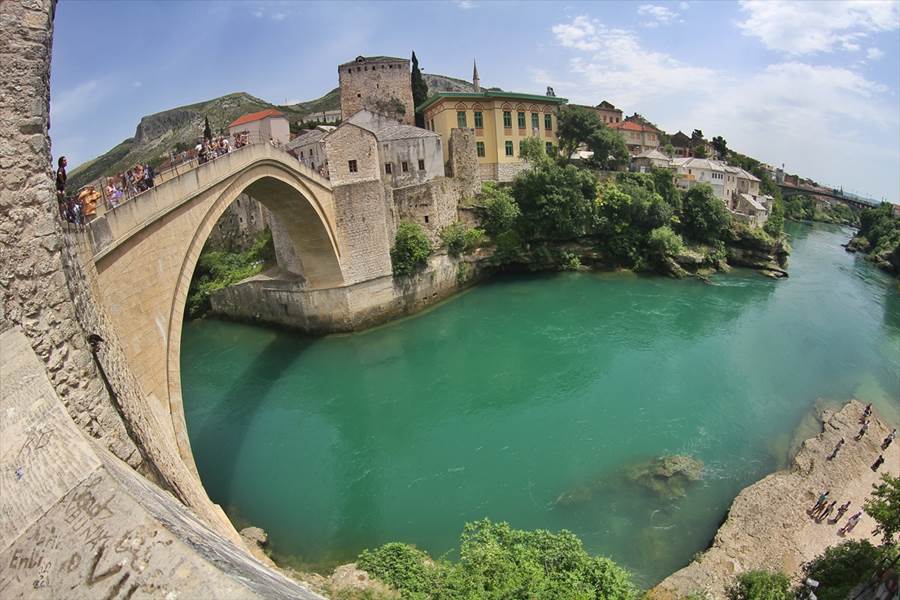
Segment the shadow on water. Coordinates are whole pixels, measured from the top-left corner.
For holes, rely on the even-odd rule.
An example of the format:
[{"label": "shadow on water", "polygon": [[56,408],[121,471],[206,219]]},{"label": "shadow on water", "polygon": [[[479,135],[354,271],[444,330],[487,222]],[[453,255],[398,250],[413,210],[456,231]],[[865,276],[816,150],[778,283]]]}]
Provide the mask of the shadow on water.
[{"label": "shadow on water", "polygon": [[[205,411],[214,413],[221,411],[234,412],[234,407],[239,407],[239,414],[232,414],[227,431],[227,439],[223,439],[223,432],[219,429],[192,429],[188,423],[193,446],[206,448],[217,447],[214,463],[209,468],[214,470],[218,488],[225,496],[216,499],[219,504],[230,505],[230,492],[244,444],[254,420],[253,415],[261,410],[269,392],[278,382],[279,378],[288,371],[298,358],[315,340],[298,336],[277,335],[246,366],[241,375],[213,401],[209,403]],[[201,480],[212,474],[204,474],[203,465],[198,462],[198,467],[201,471]]]}]

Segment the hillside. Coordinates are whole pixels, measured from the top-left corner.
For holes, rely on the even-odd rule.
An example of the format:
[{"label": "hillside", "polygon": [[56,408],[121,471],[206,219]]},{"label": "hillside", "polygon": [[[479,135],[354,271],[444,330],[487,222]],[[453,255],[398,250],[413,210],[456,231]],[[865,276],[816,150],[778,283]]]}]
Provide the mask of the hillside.
[{"label": "hillside", "polygon": [[[323,111],[340,109],[340,97],[339,88],[334,88],[319,98],[291,105],[276,105],[243,92],[239,92],[206,101],[162,111],[142,118],[136,128],[134,136],[125,140],[105,153],[79,166],[69,174],[69,188],[74,190],[102,176],[118,173],[139,163],[158,165],[165,161],[170,152],[193,146],[202,134],[204,118],[208,117],[214,133],[224,132],[227,125],[241,115],[270,108],[276,108],[286,114],[294,132],[307,115]],[[431,92],[463,92],[472,90],[472,84],[463,80],[434,74],[423,74]]]}]

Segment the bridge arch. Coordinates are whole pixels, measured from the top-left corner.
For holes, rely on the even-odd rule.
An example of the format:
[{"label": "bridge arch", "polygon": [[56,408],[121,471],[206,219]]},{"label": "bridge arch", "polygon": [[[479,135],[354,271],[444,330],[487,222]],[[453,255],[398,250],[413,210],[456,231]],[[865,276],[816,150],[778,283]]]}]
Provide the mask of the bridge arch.
[{"label": "bridge arch", "polygon": [[299,262],[291,270],[300,270],[310,288],[326,288],[344,285],[340,250],[335,229],[333,196],[328,181],[298,164],[296,159],[263,143],[236,151],[164,183],[104,215],[91,224],[90,232],[98,281],[97,291],[117,331],[129,333],[121,337],[125,352],[152,409],[184,461],[197,474],[184,418],[180,370],[180,343],[189,285],[203,246],[222,214],[244,192],[268,208],[293,246]]}]

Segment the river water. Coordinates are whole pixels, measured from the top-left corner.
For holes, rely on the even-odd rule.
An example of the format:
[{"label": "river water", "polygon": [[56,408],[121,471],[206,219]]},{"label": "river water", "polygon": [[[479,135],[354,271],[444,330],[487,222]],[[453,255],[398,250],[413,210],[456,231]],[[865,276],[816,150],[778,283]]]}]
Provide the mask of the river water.
[{"label": "river water", "polygon": [[[651,585],[682,566],[709,543],[735,495],[744,487],[786,463],[792,438],[816,433],[810,417],[816,407],[855,397],[874,404],[890,421],[900,423],[900,292],[892,279],[841,247],[851,232],[836,226],[790,224],[793,249],[787,280],[775,281],[742,269],[712,278],[715,285],[625,274],[567,274],[502,278],[464,293],[425,313],[363,333],[316,338],[209,319],[185,324],[182,346],[182,384],[187,423],[197,465],[208,493],[235,521],[264,527],[279,558],[307,568],[324,568],[353,559],[360,550],[390,541],[411,542],[437,556],[453,557],[464,522],[484,517],[507,521],[517,528],[569,529],[579,535],[590,553],[607,555],[636,572],[641,583]],[[634,486],[622,473],[628,466],[663,454],[686,454],[704,461],[703,478],[677,499]]]}]

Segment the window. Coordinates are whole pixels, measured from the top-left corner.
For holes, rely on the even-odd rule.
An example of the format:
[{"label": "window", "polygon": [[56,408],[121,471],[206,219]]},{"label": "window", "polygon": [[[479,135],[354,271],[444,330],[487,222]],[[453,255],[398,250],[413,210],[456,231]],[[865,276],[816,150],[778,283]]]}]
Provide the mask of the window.
[{"label": "window", "polygon": [[408,162],[404,161],[402,161],[401,164],[402,172],[406,173],[409,172]]},{"label": "window", "polygon": [[513,149],[513,142],[511,141],[506,141],[505,144],[505,156],[514,156]]},{"label": "window", "polygon": [[480,111],[474,111],[474,125],[477,130],[483,128],[483,113]]},{"label": "window", "polygon": [[425,170],[425,163],[424,159],[418,159],[418,168],[420,171]]},{"label": "window", "polygon": [[511,112],[509,111],[503,111],[503,123],[505,128],[511,128],[512,126],[512,121]]},{"label": "window", "polygon": [[523,140],[520,140],[518,146],[518,152],[519,156],[522,156],[523,150]]},{"label": "window", "polygon": [[552,118],[551,114],[545,114],[544,117],[544,127],[547,131],[552,130]]},{"label": "window", "polygon": [[384,168],[385,166],[385,173],[388,174],[392,174],[392,164],[390,163],[385,163]]},{"label": "window", "polygon": [[549,156],[553,154],[553,145],[550,141],[545,143],[545,148],[546,152]]},{"label": "window", "polygon": [[517,114],[518,126],[519,129],[524,129],[526,126],[526,121],[525,112],[518,112]]},{"label": "window", "polygon": [[536,113],[531,113],[531,126],[533,130],[539,130],[539,115]]},{"label": "window", "polygon": [[429,217],[430,216],[426,215],[424,217],[424,221],[427,225],[429,222]]},{"label": "window", "polygon": [[476,142],[476,146],[477,156],[480,157],[485,157],[486,155],[485,150],[485,146],[483,142]]},{"label": "window", "polygon": [[349,172],[354,173],[358,172],[357,171],[357,161],[355,160],[351,160],[348,162]]},{"label": "window", "polygon": [[458,111],[457,114],[458,128],[467,128],[467,122],[466,115],[465,111]]}]

